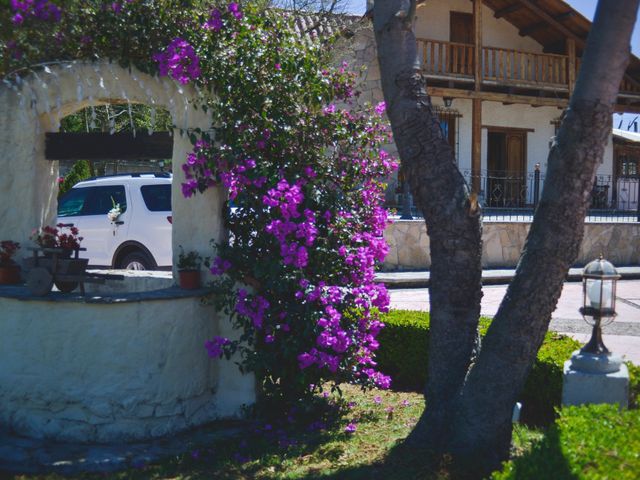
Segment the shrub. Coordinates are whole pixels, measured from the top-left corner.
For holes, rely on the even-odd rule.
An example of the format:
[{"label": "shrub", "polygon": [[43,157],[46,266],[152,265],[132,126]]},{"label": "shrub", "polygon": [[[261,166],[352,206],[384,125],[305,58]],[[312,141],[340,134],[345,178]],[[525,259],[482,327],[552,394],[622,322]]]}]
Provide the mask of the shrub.
[{"label": "shrub", "polygon": [[562,392],[564,362],[570,358],[573,352],[581,347],[580,343],[569,337],[552,332],[548,332],[538,354],[535,362],[530,372],[520,397],[523,407],[521,417],[521,421],[528,424],[541,425],[550,423],[555,416],[554,409],[560,405]]},{"label": "shrub", "polygon": [[640,366],[632,364],[631,362],[625,362],[629,370],[630,380],[629,392],[630,394],[629,407],[636,409],[640,407]]},{"label": "shrub", "polygon": [[[394,310],[383,316],[385,327],[379,335],[380,348],[377,353],[377,359],[380,370],[392,377],[394,389],[422,391],[425,385],[428,359],[427,351],[429,338],[429,314],[425,312]],[[546,424],[554,419],[554,408],[560,405],[562,388],[563,364],[580,345],[576,340],[549,331],[546,336],[520,397],[523,406],[521,421],[530,424]],[[490,323],[490,319],[482,318],[480,322],[480,334],[484,335]]]},{"label": "shrub", "polygon": [[528,454],[505,463],[503,470],[493,474],[492,478],[496,480],[517,479],[603,479],[607,478],[616,480],[637,479],[640,471],[640,416],[635,410],[619,411],[615,405],[605,404],[563,408],[555,424],[547,432],[542,440],[534,446]]},{"label": "shrub", "polygon": [[307,396],[325,382],[352,382],[367,387],[388,387],[389,378],[379,374],[375,368],[376,336],[381,327],[377,315],[389,305],[385,286],[374,283],[374,266],[383,260],[388,249],[382,235],[387,222],[383,207],[384,185],[380,182],[396,165],[382,148],[390,133],[383,121],[384,104],[359,106],[354,76],[345,65],[336,68],[327,64],[323,49],[302,39],[291,20],[276,12],[262,12],[233,2],[219,8],[214,6],[194,34],[176,38],[155,55],[160,75],[170,75],[182,83],[197,82],[216,89],[216,95],[203,98],[200,106],[213,116],[211,132],[189,132],[194,147],[182,166],[186,181],[181,184],[184,197],[191,197],[213,186],[225,187],[234,208],[225,210],[225,219],[234,243],[216,242],[212,270],[218,310],[228,313],[242,336],[237,340],[216,336],[205,344],[212,357],[240,352],[242,369],[255,372],[265,398],[278,405]]}]

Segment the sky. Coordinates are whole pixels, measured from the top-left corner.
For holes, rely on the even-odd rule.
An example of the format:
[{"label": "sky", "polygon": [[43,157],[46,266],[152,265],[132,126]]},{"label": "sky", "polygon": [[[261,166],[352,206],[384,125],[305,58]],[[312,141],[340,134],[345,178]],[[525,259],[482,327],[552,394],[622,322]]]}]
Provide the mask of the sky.
[{"label": "sky", "polygon": [[[564,0],[573,8],[582,14],[586,18],[592,21],[596,10],[597,0]],[[631,40],[631,48],[634,55],[640,57],[640,14],[636,21]],[[614,127],[618,127],[622,120],[622,129],[627,129],[629,123],[637,120],[639,125],[638,129],[640,130],[640,116],[634,115],[627,114],[623,115],[614,115]],[[364,13],[366,5],[366,0],[346,0],[345,9],[352,13]]]}]

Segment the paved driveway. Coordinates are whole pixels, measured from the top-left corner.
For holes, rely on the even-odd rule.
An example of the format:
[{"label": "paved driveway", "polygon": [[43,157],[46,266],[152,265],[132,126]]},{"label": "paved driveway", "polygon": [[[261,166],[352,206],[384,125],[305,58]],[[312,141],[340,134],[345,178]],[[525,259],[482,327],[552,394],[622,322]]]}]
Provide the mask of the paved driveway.
[{"label": "paved driveway", "polygon": [[[640,364],[640,280],[623,280],[618,282],[616,308],[618,315],[615,322],[603,328],[603,337],[605,345],[612,351],[623,356],[636,364]],[[578,310],[582,305],[582,284],[578,282],[564,283],[562,295],[553,314],[550,329],[556,331],[567,334],[584,343],[590,338],[591,326],[584,321]],[[395,309],[429,310],[429,299],[428,288],[418,289],[396,289],[390,290],[391,298],[391,307]],[[507,285],[492,285],[483,287],[483,297],[481,307],[481,315],[494,316],[506,291]]]}]

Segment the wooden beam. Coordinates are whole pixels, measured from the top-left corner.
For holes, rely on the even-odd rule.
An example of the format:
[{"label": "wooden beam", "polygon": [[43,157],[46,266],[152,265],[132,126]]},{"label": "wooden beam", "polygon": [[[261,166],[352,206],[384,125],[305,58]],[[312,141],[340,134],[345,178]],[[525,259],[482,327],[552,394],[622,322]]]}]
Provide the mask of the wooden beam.
[{"label": "wooden beam", "polygon": [[472,102],[472,152],[471,159],[472,191],[476,193],[480,192],[481,157],[482,147],[481,138],[482,116],[482,100],[478,98],[474,98]]},{"label": "wooden beam", "polygon": [[567,37],[569,38],[573,38],[582,49],[585,45],[585,41],[566,27],[552,16],[535,4],[529,0],[517,0],[520,4],[536,14],[550,25]]},{"label": "wooden beam", "polygon": [[[541,21],[525,27],[519,30],[519,34],[522,36],[526,36],[549,25],[546,21]],[[561,22],[575,14],[573,10],[557,15],[553,17],[556,21]]]},{"label": "wooden beam", "polygon": [[477,98],[486,101],[492,101],[506,103],[526,104],[536,106],[548,106],[560,108],[566,108],[568,101],[567,99],[540,97],[494,92],[466,90],[449,88],[433,87],[428,87],[427,90],[430,96],[444,97],[445,96],[454,98],[473,99]]},{"label": "wooden beam", "polygon": [[483,40],[482,33],[482,0],[473,0],[474,17],[474,80],[475,78],[474,87],[476,91],[480,91],[482,86],[483,73],[482,64]]},{"label": "wooden beam", "polygon": [[482,125],[482,129],[486,129],[490,131],[511,132],[535,132],[535,129],[531,128],[504,127],[504,126]]},{"label": "wooden beam", "polygon": [[[579,48],[584,49],[586,44],[586,40],[577,35],[566,27],[561,23],[530,0],[517,0],[521,5],[535,13],[550,25],[568,38],[574,40]],[[625,73],[625,77],[634,84],[640,86],[640,82],[634,79],[629,75]],[[508,7],[495,13],[496,18],[501,18],[496,15],[501,11],[506,10],[511,7]],[[570,13],[566,12],[563,15]]]},{"label": "wooden beam", "polygon": [[576,75],[576,45],[574,40],[570,38],[566,38],[566,52],[568,56],[567,68],[567,72],[568,90],[569,97],[571,96],[575,85]]},{"label": "wooden beam", "polygon": [[495,11],[494,16],[494,17],[498,19],[518,10],[521,8],[521,4],[516,3],[509,6],[499,10]]},{"label": "wooden beam", "polygon": [[139,131],[135,137],[129,132],[120,132],[112,135],[108,133],[46,133],[45,144],[45,158],[49,160],[143,160],[172,158],[173,152],[173,139],[168,132],[156,132],[151,135]]}]

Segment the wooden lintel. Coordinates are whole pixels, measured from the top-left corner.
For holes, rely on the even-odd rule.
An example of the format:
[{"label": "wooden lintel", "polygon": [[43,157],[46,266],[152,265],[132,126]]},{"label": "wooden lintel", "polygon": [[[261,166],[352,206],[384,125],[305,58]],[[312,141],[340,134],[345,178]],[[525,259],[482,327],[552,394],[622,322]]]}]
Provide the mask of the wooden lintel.
[{"label": "wooden lintel", "polygon": [[510,132],[514,131],[521,132],[535,132],[535,129],[529,128],[504,127],[504,126],[482,125],[482,129],[486,129],[490,131],[497,132]]},{"label": "wooden lintel", "polygon": [[472,99],[477,98],[484,101],[492,101],[506,103],[524,104],[542,106],[548,106],[560,108],[565,108],[569,102],[565,99],[540,97],[484,91],[477,92],[470,90],[455,89],[436,87],[427,87],[428,93],[432,96],[443,97],[445,96],[454,98]]},{"label": "wooden lintel", "polygon": [[135,137],[129,132],[121,132],[112,134],[106,133],[46,133],[45,142],[45,158],[49,160],[120,160],[133,159],[137,160],[154,159],[163,159],[172,158],[173,152],[173,139],[168,132],[158,132],[148,135],[146,131],[137,133]]},{"label": "wooden lintel", "polygon": [[495,10],[494,17],[498,19],[502,17],[518,10],[522,7],[517,3],[496,11]]}]

